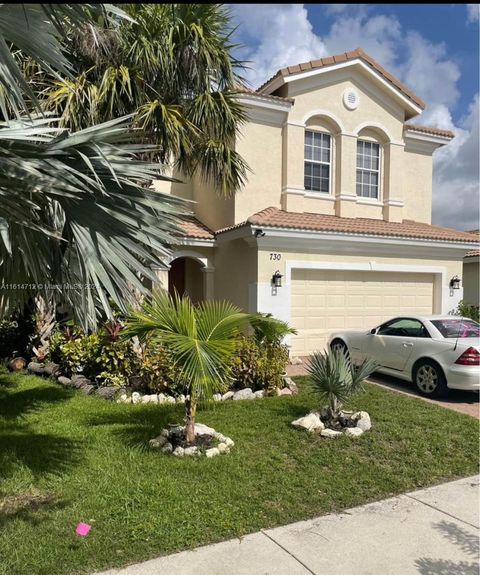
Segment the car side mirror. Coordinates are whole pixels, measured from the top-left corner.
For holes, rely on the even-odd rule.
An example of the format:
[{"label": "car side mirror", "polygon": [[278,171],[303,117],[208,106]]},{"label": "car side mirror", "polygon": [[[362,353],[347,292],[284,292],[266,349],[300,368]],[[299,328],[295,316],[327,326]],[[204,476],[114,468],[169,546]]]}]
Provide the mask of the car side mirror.
[{"label": "car side mirror", "polygon": [[374,329],[371,329],[370,333],[373,335],[375,335],[377,332],[377,328],[372,328]]}]

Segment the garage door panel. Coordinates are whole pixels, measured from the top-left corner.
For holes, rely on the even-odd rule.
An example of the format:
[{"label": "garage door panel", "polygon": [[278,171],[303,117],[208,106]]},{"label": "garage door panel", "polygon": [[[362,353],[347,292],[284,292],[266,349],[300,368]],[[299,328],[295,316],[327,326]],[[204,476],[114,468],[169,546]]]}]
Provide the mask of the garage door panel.
[{"label": "garage door panel", "polygon": [[434,277],[430,274],[411,274],[384,272],[359,272],[335,270],[292,270],[292,294],[291,323],[300,333],[292,338],[292,352],[296,355],[305,355],[324,348],[330,334],[340,330],[351,329],[369,329],[394,316],[405,314],[431,314],[433,310],[433,287]]}]

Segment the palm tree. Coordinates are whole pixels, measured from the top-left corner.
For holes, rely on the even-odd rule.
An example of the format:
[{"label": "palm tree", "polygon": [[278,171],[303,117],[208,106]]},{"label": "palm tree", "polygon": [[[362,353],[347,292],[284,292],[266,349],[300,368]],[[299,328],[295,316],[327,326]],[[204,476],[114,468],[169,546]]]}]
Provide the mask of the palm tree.
[{"label": "palm tree", "polygon": [[200,399],[211,397],[214,391],[229,381],[229,364],[236,347],[235,337],[242,326],[246,325],[251,317],[229,302],[221,301],[206,301],[195,306],[188,297],[172,296],[164,292],[157,292],[151,301],[144,301],[141,311],[132,311],[127,319],[124,337],[138,337],[142,343],[148,340],[153,344],[159,343],[168,350],[176,367],[179,369],[187,398],[185,404],[186,427],[185,436],[187,443],[195,442],[195,419],[197,404]]},{"label": "palm tree", "polygon": [[84,24],[69,29],[63,46],[72,54],[76,69],[74,78],[59,78],[51,74],[40,74],[26,60],[25,68],[44,109],[61,117],[61,126],[78,129],[114,118],[118,115],[134,114],[134,124],[142,129],[148,141],[155,145],[155,158],[165,162],[169,161],[186,177],[197,173],[222,195],[229,195],[239,189],[245,181],[247,166],[235,150],[235,135],[246,117],[233,92],[242,79],[239,74],[244,65],[232,55],[234,46],[231,41],[232,28],[228,8],[218,4],[125,4],[121,6],[131,19],[124,18],[99,31]]},{"label": "palm tree", "polygon": [[340,417],[343,405],[356,393],[361,390],[363,381],[373,373],[378,366],[373,360],[366,358],[358,367],[353,364],[348,354],[340,351],[329,350],[328,352],[315,352],[311,357],[307,366],[307,371],[311,378],[312,383],[322,402],[327,403],[328,419],[334,426]]},{"label": "palm tree", "polygon": [[[217,178],[226,192],[240,186],[245,168],[227,141],[234,133],[243,114],[230,96],[222,91],[233,85],[235,61],[231,57],[228,35],[221,34],[229,19],[222,8],[187,8],[176,5],[125,6],[138,22],[113,5],[37,4],[0,4],[0,113],[5,122],[0,122],[0,281],[0,317],[38,296],[49,302],[54,294],[72,308],[76,320],[86,329],[95,328],[100,314],[112,317],[112,302],[125,312],[134,291],[148,292],[143,279],[155,279],[151,267],[160,265],[179,236],[178,224],[188,209],[183,200],[145,188],[145,182],[165,178],[161,164],[139,160],[154,153],[165,159],[175,153],[178,164],[188,171],[200,168],[210,179]],[[92,63],[101,69],[101,80],[93,78],[83,92],[79,83],[82,73],[87,79]],[[125,70],[122,60],[128,48],[129,64],[134,80],[118,78]],[[72,48],[83,41],[84,60]],[[63,96],[50,92],[54,81],[58,91],[69,85]],[[141,94],[154,82],[146,100]],[[128,112],[133,114],[116,119],[115,114]],[[170,87],[173,95],[161,93]],[[101,54],[93,62],[92,54]],[[58,119],[51,112],[62,113]]]}]

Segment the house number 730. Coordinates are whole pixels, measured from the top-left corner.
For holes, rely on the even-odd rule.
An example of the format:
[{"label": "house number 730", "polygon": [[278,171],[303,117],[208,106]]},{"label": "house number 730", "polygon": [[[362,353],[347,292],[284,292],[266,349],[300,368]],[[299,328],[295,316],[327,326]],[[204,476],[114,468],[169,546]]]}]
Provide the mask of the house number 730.
[{"label": "house number 730", "polygon": [[270,260],[278,261],[281,260],[281,254],[277,253],[270,253]]}]

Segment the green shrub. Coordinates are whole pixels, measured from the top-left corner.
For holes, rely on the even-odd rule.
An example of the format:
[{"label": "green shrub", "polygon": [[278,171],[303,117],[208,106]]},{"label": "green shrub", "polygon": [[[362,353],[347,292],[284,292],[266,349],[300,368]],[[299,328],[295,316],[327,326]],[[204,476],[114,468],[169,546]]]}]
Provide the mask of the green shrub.
[{"label": "green shrub", "polygon": [[455,314],[460,316],[469,318],[477,322],[480,322],[480,309],[479,307],[461,300],[459,304]]},{"label": "green shrub", "polygon": [[80,372],[90,379],[102,384],[114,382],[119,385],[127,385],[130,377],[137,374],[139,370],[139,360],[130,342],[112,341],[105,332],[101,332],[83,336],[64,343],[59,346],[61,353],[61,359],[60,363],[64,371],[69,375]]},{"label": "green shrub", "polygon": [[142,382],[146,389],[154,393],[167,392],[173,395],[181,395],[184,391],[182,382],[180,379],[180,370],[175,366],[170,353],[163,347],[150,342],[143,347],[139,372]]},{"label": "green shrub", "polygon": [[274,393],[276,389],[283,385],[282,375],[288,361],[288,348],[277,341],[273,343],[266,343],[260,344],[254,337],[244,336],[240,336],[238,339],[236,352],[231,362],[231,372],[234,387],[240,389],[249,387],[255,391],[261,389],[265,390],[268,394]]}]

